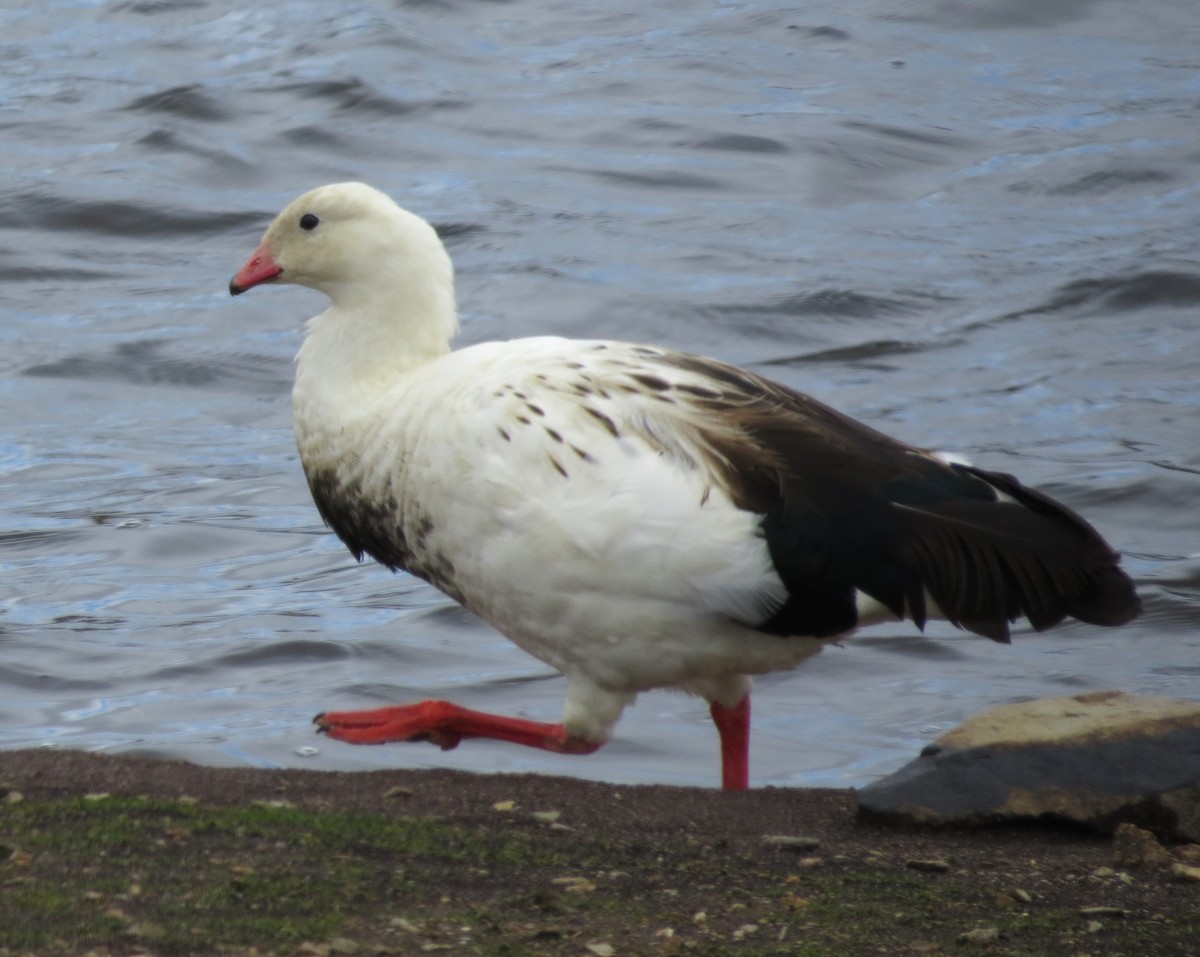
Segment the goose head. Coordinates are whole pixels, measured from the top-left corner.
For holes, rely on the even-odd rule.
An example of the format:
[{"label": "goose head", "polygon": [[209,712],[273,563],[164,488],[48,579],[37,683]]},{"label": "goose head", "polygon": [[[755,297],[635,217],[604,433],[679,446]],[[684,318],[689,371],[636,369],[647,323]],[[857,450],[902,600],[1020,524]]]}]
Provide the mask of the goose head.
[{"label": "goose head", "polygon": [[228,285],[232,296],[264,283],[289,283],[305,286],[325,294],[339,310],[358,312],[431,312],[450,317],[450,333],[454,325],[453,272],[451,262],[434,228],[423,219],[399,207],[389,196],[365,184],[350,182],[317,187],[294,200],[271,223],[257,248]]}]

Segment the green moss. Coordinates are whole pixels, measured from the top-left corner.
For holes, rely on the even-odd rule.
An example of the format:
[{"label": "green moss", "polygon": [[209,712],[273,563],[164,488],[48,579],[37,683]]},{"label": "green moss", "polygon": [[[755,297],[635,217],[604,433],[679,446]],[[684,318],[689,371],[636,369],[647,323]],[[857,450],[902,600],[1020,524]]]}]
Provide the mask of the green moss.
[{"label": "green moss", "polygon": [[0,899],[0,946],[12,949],[117,946],[142,938],[158,952],[189,952],[197,946],[283,948],[357,930],[415,889],[407,868],[428,861],[485,868],[538,857],[518,835],[487,839],[469,829],[429,820],[339,812],[319,813],[284,807],[206,808],[180,803],[112,798],[12,805],[0,812],[0,833],[15,852],[0,874],[5,884]]},{"label": "green moss", "polygon": [[0,807],[0,843],[11,851],[0,865],[0,953],[77,954],[103,947],[113,954],[292,954],[302,942],[354,941],[360,952],[420,953],[427,948],[451,948],[457,954],[509,957],[583,953],[588,942],[610,942],[617,954],[766,955],[856,955],[973,949],[956,938],[977,925],[996,927],[1002,936],[986,948],[991,957],[1033,957],[1053,953],[1191,955],[1200,927],[1191,896],[1177,891],[1187,905],[1157,921],[1144,914],[1104,921],[1103,933],[1089,934],[1076,895],[1006,909],[987,874],[914,872],[901,866],[849,860],[791,874],[791,858],[748,845],[741,852],[719,851],[675,835],[651,843],[554,829],[504,816],[482,825],[338,810],[314,811],[283,806],[208,807],[179,802],[110,798],[96,801],[23,802]]}]

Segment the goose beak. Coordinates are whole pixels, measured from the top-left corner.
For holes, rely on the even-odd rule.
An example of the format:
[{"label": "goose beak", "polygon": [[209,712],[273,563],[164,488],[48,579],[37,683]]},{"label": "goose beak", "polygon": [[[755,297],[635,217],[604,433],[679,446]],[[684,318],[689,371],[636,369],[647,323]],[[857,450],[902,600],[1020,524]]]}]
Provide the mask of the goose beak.
[{"label": "goose beak", "polygon": [[255,286],[275,280],[284,271],[276,262],[272,253],[265,243],[260,245],[230,282],[229,289],[231,295],[236,296]]}]

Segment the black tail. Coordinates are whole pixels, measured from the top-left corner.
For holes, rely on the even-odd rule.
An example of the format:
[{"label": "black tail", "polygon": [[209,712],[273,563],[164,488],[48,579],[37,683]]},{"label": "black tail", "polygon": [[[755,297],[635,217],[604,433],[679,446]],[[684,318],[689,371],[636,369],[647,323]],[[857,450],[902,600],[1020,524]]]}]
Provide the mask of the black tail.
[{"label": "black tail", "polygon": [[1008,639],[1007,623],[1025,617],[1036,630],[1046,629],[1069,617],[1100,626],[1123,625],[1140,614],[1141,604],[1130,578],[1119,568],[1119,557],[1092,526],[1073,511],[1040,492],[1026,487],[1010,475],[954,464],[952,470],[979,479],[1013,502],[943,503],[936,513],[952,527],[962,571],[956,576],[934,576],[929,591],[950,619],[963,627],[1003,641]]}]

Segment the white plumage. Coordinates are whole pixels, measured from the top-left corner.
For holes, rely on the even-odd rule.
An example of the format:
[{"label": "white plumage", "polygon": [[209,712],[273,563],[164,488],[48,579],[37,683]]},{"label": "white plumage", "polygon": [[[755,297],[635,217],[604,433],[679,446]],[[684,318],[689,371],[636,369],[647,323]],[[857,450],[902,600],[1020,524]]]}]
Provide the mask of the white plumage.
[{"label": "white plumage", "polygon": [[430,739],[446,747],[481,734],[562,751],[588,752],[607,740],[623,708],[643,689],[675,686],[709,699],[722,738],[725,787],[745,787],[749,676],[792,667],[855,627],[885,618],[940,616],[1004,641],[1008,621],[1025,614],[1040,628],[1069,615],[1113,625],[1137,614],[1137,600],[1113,553],[1080,518],[1008,477],[945,462],[885,437],[795,392],[714,360],[628,343],[538,337],[448,351],[456,323],[451,264],[433,228],[368,186],[342,183],[306,193],[280,214],[230,288],[235,293],[271,280],[304,284],[328,294],[333,304],[309,323],[297,367],[293,412],[300,455],[321,514],[353,551],[426,578],[568,679],[562,726],[499,718],[436,703],[317,717],[329,734],[353,741]]},{"label": "white plumage", "polygon": [[417,367],[390,388],[356,398],[353,414],[342,408],[342,395],[327,388],[307,389],[322,339],[314,328],[303,349],[294,402],[298,444],[308,473],[332,470],[369,501],[389,501],[407,539],[420,538],[420,552],[398,563],[427,578],[568,679],[566,724],[572,735],[605,741],[622,708],[638,690],[680,686],[734,706],[748,690],[740,676],[794,666],[819,648],[815,642],[757,635],[745,627],[769,618],[785,601],[787,590],[773,568],[754,515],[736,508],[706,466],[688,416],[696,411],[658,401],[631,377],[650,357],[621,344],[539,338],[474,346]]}]

